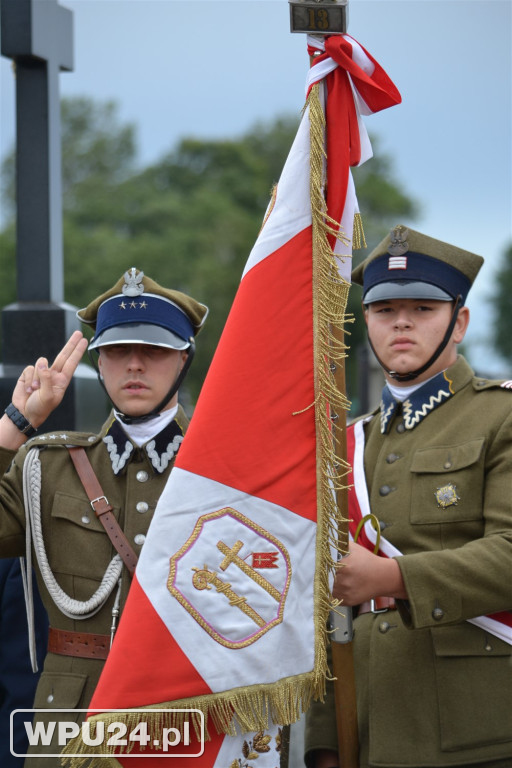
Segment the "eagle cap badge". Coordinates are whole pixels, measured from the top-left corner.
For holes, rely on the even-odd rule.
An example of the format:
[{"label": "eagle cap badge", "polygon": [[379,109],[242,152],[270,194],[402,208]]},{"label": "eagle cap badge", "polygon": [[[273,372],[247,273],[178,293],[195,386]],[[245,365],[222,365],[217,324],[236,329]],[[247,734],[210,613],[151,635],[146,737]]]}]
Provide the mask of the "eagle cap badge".
[{"label": "eagle cap badge", "polygon": [[125,283],[122,288],[122,293],[126,296],[133,297],[141,295],[144,291],[144,285],[142,281],[144,274],[141,270],[137,275],[136,268],[132,267],[131,269],[125,272],[124,277]]},{"label": "eagle cap badge", "polygon": [[409,249],[409,244],[407,240],[409,233],[407,228],[402,225],[397,225],[390,233],[391,242],[387,250],[390,255],[397,256],[407,253]]}]

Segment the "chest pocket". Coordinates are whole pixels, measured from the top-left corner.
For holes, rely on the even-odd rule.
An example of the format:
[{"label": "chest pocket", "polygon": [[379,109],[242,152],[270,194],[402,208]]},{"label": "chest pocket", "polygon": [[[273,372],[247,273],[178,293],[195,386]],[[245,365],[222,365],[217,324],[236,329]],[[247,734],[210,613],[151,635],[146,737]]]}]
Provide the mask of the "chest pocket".
[{"label": "chest pocket", "polygon": [[87,499],[78,497],[58,491],[54,496],[51,513],[51,532],[44,537],[50,563],[54,573],[63,573],[101,580],[104,572],[113,555],[110,541],[100,521],[96,516]]},{"label": "chest pocket", "polygon": [[412,523],[421,524],[477,520],[482,517],[483,488],[484,478],[484,464],[482,459],[485,440],[483,437],[455,445],[421,449],[415,452],[411,463],[412,483],[412,492],[410,518]]}]

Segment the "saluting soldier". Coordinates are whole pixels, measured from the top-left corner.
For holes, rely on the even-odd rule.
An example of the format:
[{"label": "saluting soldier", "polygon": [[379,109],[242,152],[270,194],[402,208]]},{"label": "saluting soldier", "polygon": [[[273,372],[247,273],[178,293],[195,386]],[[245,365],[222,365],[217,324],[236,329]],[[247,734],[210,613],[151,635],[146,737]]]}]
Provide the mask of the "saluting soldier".
[{"label": "saluting soldier", "polygon": [[[130,585],[132,574],[160,494],[164,488],[189,421],[178,401],[178,388],[191,362],[195,347],[194,338],[207,316],[207,307],[181,292],[163,287],[133,267],[110,289],[77,313],[81,320],[95,328],[89,347],[101,382],[114,407],[99,434],[72,432],[37,434],[37,430],[58,405],[88,344],[79,330],[74,333],[50,367],[43,357],[24,370],[13,392],[12,401],[0,421],[0,557],[24,556],[27,536],[31,542],[38,583],[50,622],[48,650],[33,707],[52,709],[87,708],[110,648],[111,640]],[[47,723],[73,720],[72,713],[48,713],[35,718]],[[56,766],[57,758],[28,757],[25,766]],[[32,748],[34,753],[50,754],[59,752],[57,728],[51,746]]]},{"label": "saluting soldier", "polygon": [[[349,445],[356,444],[349,516],[362,519],[362,533],[338,569],[333,592],[346,606],[354,606],[354,650],[361,767],[462,767],[510,768],[512,757],[512,382],[480,379],[457,351],[470,321],[465,298],[481,266],[483,258],[398,225],[354,272],[354,281],[363,286],[363,305],[369,340],[386,379],[379,408],[350,427]],[[336,768],[338,764],[333,685],[324,704],[315,704],[309,713],[306,731],[306,764],[312,768]]]}]

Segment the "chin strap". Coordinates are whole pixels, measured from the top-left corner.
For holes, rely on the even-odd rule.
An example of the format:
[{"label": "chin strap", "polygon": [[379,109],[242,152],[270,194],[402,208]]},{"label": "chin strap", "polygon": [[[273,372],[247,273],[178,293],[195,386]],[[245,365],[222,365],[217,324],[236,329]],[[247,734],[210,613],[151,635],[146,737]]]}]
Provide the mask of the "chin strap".
[{"label": "chin strap", "polygon": [[177,392],[183,381],[192,363],[195,353],[195,342],[193,337],[189,337],[189,342],[190,346],[187,350],[187,357],[181,370],[176,378],[167,394],[157,406],[148,413],[141,416],[134,417],[124,414],[112,400],[106,388],[98,367],[97,360],[92,354],[90,350],[87,351],[92,364],[97,374],[99,381],[122,421],[127,424],[135,424],[142,423],[151,419],[158,415],[165,407]]},{"label": "chin strap", "polygon": [[454,307],[450,321],[444,336],[441,342],[433,354],[424,365],[414,371],[401,374],[395,371],[388,369],[383,363],[377,354],[368,335],[369,344],[379,364],[387,374],[389,376],[397,381],[402,382],[412,381],[426,371],[436,361],[443,351],[448,343],[451,337],[459,311],[463,304],[462,296],[458,295]]}]

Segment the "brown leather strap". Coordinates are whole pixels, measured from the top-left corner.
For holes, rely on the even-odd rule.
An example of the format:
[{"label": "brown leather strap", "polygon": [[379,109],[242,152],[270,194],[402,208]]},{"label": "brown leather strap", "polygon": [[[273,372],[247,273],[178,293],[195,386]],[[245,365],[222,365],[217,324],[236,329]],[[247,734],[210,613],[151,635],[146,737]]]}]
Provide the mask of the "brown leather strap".
[{"label": "brown leather strap", "polygon": [[95,513],[105,529],[113,545],[123,560],[129,571],[133,575],[138,559],[113,514],[112,509],[100,485],[84,449],[80,447],[69,447],[68,451]]},{"label": "brown leather strap", "polygon": [[360,615],[371,612],[378,613],[396,609],[396,603],[394,598],[390,597],[375,597],[372,601],[368,601],[361,604],[358,609],[358,615]]},{"label": "brown leather strap", "polygon": [[92,658],[104,660],[107,658],[110,648],[111,636],[89,633],[84,633],[55,629],[50,627],[48,637],[48,651],[51,653],[82,658]]}]

